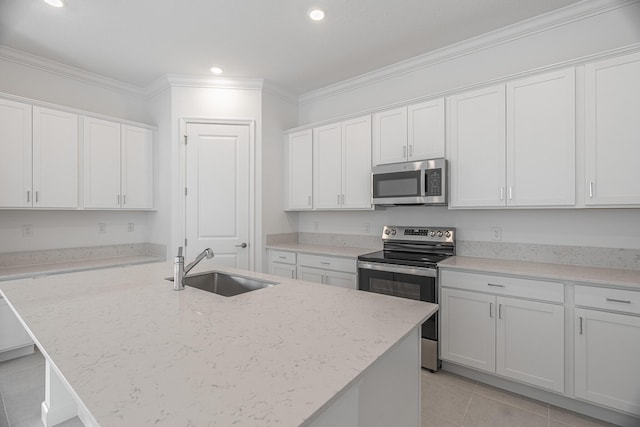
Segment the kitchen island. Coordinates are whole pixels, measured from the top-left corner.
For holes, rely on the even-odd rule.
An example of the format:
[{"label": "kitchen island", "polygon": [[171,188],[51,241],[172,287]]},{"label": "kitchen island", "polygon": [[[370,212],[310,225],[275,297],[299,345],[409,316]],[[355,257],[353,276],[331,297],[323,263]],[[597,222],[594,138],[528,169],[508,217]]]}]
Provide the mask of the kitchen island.
[{"label": "kitchen island", "polygon": [[77,414],[86,425],[115,426],[129,425],[188,426],[332,426],[420,425],[419,326],[438,309],[432,304],[220,267],[203,262],[196,270],[203,271],[214,269],[279,282],[274,286],[228,298],[192,288],[176,292],[165,278],[172,275],[172,263],[158,263],[4,282],[0,284],[0,290],[47,360],[47,394],[43,407],[43,423],[53,425]]}]

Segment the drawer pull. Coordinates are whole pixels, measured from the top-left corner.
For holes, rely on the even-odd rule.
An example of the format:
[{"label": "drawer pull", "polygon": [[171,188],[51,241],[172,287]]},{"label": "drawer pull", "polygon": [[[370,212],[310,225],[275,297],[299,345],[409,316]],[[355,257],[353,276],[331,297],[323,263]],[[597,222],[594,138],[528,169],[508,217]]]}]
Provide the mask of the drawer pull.
[{"label": "drawer pull", "polygon": [[497,287],[504,288],[504,285],[496,284],[488,283],[488,286]]},{"label": "drawer pull", "polygon": [[609,302],[615,302],[620,303],[631,304],[631,301],[629,300],[623,300],[608,298],[606,298],[606,301]]},{"label": "drawer pull", "polygon": [[491,319],[493,317],[492,312],[493,303],[490,303],[489,306],[489,315]]},{"label": "drawer pull", "polygon": [[579,319],[579,334],[582,335],[583,333],[583,317],[580,316]]},{"label": "drawer pull", "polygon": [[502,319],[502,315],[501,311],[502,312],[501,308],[502,304],[498,304],[498,318],[501,319]]},{"label": "drawer pull", "polygon": [[332,263],[328,262],[320,262],[320,264],[325,265],[329,265]]},{"label": "drawer pull", "polygon": [[287,257],[285,256],[278,256],[279,259],[287,259]]}]

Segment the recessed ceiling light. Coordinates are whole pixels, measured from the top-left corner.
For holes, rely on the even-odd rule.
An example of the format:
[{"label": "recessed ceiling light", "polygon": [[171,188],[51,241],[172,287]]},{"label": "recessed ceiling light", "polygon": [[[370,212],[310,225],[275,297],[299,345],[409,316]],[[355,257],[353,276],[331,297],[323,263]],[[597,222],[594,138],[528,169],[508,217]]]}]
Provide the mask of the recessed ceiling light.
[{"label": "recessed ceiling light", "polygon": [[309,11],[309,17],[314,21],[320,21],[324,19],[325,17],[325,12],[321,9],[317,9],[317,8]]},{"label": "recessed ceiling light", "polygon": [[223,72],[222,68],[215,66],[213,67],[211,67],[210,70],[213,74],[217,75],[221,75]]},{"label": "recessed ceiling light", "polygon": [[55,7],[60,8],[65,6],[64,0],[44,0],[45,2],[51,6]]}]

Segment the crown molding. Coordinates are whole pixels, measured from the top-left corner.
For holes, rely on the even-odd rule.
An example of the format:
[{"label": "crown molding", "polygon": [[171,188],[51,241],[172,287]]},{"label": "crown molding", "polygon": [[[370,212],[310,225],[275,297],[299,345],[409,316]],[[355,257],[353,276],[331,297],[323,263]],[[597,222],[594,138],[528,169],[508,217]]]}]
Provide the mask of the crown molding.
[{"label": "crown molding", "polygon": [[628,6],[639,2],[640,0],[584,0],[578,3],[522,21],[412,58],[318,89],[300,95],[298,104],[302,105],[367,86],[404,74],[433,66],[440,63],[471,54],[478,51],[503,44],[541,32],[565,25],[610,11]]},{"label": "crown molding", "polygon": [[144,88],[123,82],[107,77],[58,62],[31,54],[5,46],[0,45],[0,59],[67,78],[83,83],[106,89],[113,90],[129,95],[140,96],[144,96],[146,92]]}]

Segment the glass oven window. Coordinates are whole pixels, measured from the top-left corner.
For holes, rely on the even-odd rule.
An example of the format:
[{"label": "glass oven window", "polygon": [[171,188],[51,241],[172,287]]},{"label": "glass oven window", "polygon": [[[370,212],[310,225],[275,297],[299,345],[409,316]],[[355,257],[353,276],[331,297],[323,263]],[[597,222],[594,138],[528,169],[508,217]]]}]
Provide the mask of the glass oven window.
[{"label": "glass oven window", "polygon": [[420,171],[410,171],[406,172],[402,172],[377,174],[373,175],[373,193],[374,198],[402,197],[403,196],[420,196]]}]

